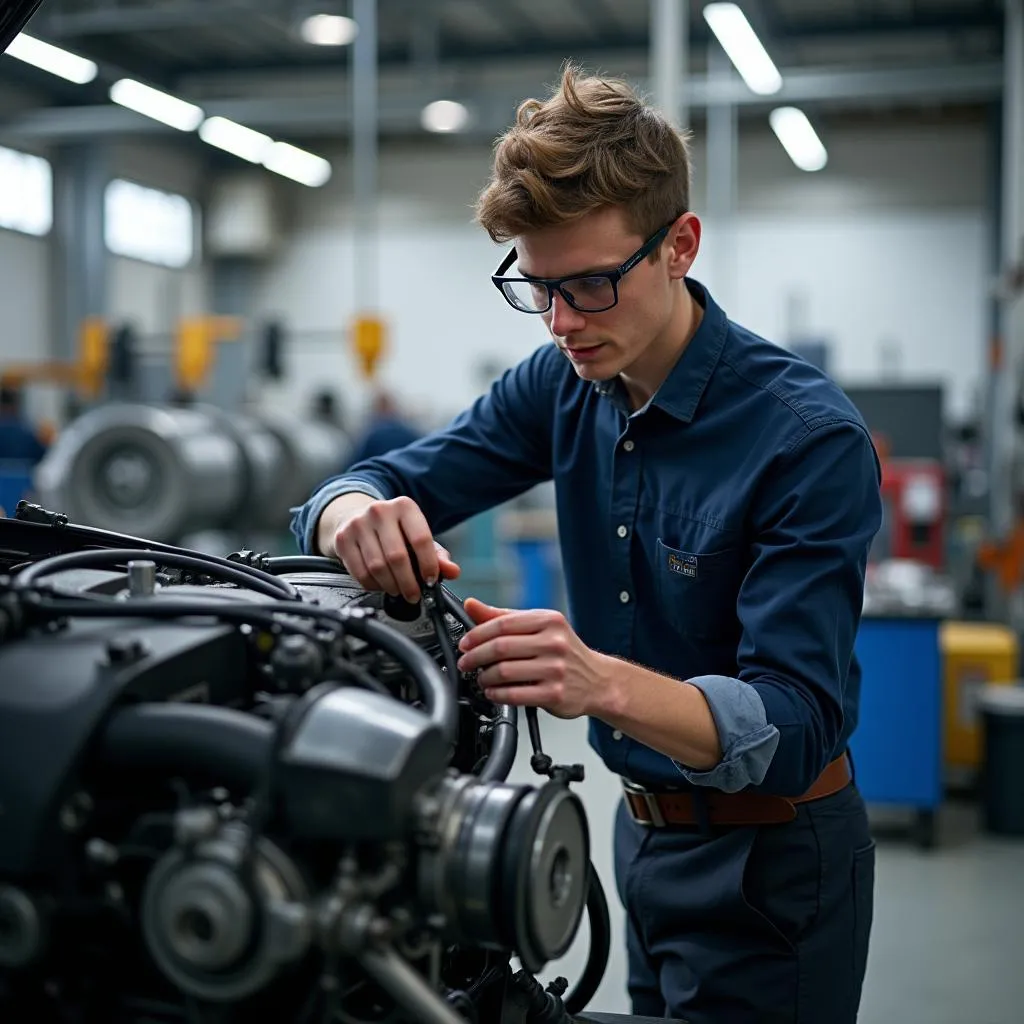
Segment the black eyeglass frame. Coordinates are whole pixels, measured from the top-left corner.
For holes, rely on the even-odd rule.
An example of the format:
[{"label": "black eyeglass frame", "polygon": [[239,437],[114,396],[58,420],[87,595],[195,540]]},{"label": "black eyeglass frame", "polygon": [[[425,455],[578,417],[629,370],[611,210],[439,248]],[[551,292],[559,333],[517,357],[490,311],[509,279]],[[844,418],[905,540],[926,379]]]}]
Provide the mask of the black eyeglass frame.
[{"label": "black eyeglass frame", "polygon": [[[510,306],[520,312],[531,314],[541,314],[550,310],[553,302],[553,295],[556,290],[573,309],[585,313],[602,312],[614,307],[619,301],[618,284],[625,275],[651,253],[664,239],[677,218],[675,218],[655,233],[634,253],[618,267],[609,271],[567,275],[559,278],[509,277],[503,276],[519,256],[514,246],[502,260],[491,279]],[[581,308],[563,286],[567,281],[605,279],[611,284],[613,297],[611,303],[598,309]],[[523,283],[532,286],[543,285],[547,291],[547,304],[541,309],[525,309],[514,301],[505,290],[505,284]]]}]

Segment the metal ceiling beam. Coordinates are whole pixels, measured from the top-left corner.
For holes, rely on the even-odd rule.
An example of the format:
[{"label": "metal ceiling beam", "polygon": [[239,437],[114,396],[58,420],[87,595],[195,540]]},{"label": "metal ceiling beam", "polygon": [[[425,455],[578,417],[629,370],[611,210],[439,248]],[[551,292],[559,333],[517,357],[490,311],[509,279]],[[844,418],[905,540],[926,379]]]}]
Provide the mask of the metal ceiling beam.
[{"label": "metal ceiling beam", "polygon": [[[900,69],[796,70],[781,69],[785,85],[772,97],[756,96],[735,76],[727,82],[709,82],[704,76],[690,76],[683,84],[691,110],[706,109],[709,103],[732,103],[743,109],[756,111],[786,103],[871,104],[882,102],[982,102],[1000,98],[1003,84],[1002,62],[991,61]],[[315,96],[218,99],[187,98],[201,104],[208,115],[220,115],[257,129],[289,137],[347,135],[351,126],[350,106],[344,87]],[[104,134],[168,133],[173,131],[128,110],[113,106],[87,106],[71,108],[45,108],[0,121],[0,131],[4,136],[41,139],[68,138]],[[421,84],[410,79],[406,84],[380,90],[378,114],[382,134],[420,132],[419,115],[426,98]],[[476,110],[475,134],[492,136],[511,123],[517,104],[527,95],[525,91],[467,86],[461,98]],[[644,80],[635,83],[646,91],[651,86]]]},{"label": "metal ceiling beam", "polygon": [[186,29],[193,30],[208,26],[237,23],[239,19],[257,19],[280,29],[282,22],[273,18],[273,12],[262,10],[253,4],[196,2],[196,0],[181,0],[181,2],[155,7],[136,5],[108,5],[71,13],[54,13],[38,18],[39,27],[46,36],[58,42],[94,35],[116,35]]}]

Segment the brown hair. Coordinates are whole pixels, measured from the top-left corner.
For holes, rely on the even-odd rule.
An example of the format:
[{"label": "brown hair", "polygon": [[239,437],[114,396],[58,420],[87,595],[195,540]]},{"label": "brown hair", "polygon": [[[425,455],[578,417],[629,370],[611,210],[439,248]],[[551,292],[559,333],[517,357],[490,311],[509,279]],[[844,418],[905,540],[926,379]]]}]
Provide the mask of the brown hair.
[{"label": "brown hair", "polygon": [[492,177],[476,202],[476,218],[495,242],[506,242],[523,232],[571,222],[601,207],[621,206],[632,228],[645,238],[689,209],[690,163],[687,139],[622,80],[585,76],[576,65],[565,65],[559,86],[547,100],[528,99],[519,106],[515,122],[497,142]]}]

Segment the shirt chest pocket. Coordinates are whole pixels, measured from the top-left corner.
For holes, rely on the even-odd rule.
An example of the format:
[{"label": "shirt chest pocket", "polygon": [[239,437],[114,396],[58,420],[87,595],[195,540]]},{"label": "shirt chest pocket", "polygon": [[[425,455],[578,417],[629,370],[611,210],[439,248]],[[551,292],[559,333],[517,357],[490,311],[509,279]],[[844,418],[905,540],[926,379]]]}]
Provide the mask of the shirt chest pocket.
[{"label": "shirt chest pocket", "polygon": [[743,573],[743,553],[740,547],[709,551],[687,550],[667,545],[659,537],[656,549],[657,562],[655,572],[660,608],[668,623],[682,635],[700,640],[721,642],[738,640],[740,628],[737,618],[737,597]]}]

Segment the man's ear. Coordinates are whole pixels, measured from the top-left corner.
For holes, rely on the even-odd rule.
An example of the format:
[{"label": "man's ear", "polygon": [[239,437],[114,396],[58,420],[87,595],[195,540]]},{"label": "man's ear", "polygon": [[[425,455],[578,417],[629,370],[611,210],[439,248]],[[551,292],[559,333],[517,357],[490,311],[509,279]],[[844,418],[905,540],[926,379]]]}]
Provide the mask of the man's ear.
[{"label": "man's ear", "polygon": [[702,230],[702,225],[696,214],[689,212],[680,216],[670,229],[667,239],[667,263],[671,279],[681,279],[687,275],[698,254]]}]

